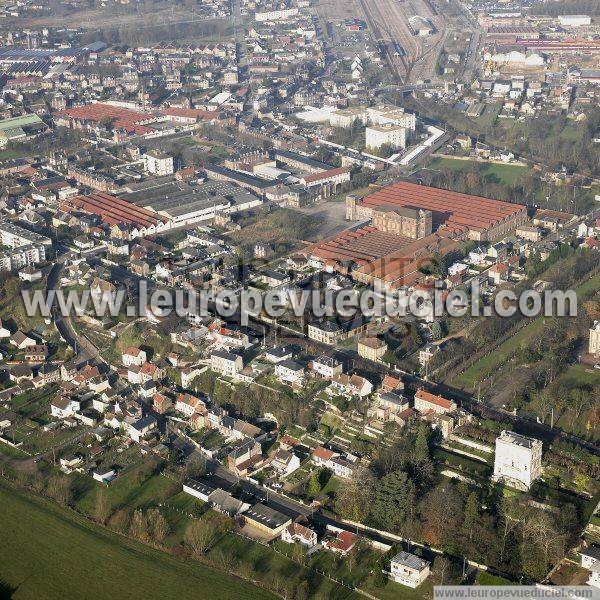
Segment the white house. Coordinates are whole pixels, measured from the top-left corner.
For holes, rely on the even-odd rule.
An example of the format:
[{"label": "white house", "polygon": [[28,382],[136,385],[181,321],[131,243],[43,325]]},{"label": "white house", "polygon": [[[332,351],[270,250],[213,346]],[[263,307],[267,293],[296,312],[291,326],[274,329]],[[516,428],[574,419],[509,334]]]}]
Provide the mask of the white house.
[{"label": "white house", "polygon": [[21,331],[19,329],[11,338],[10,343],[15,346],[20,350],[24,350],[25,349],[36,345],[36,341],[32,338]]},{"label": "white house", "polygon": [[213,371],[232,378],[243,369],[243,360],[241,356],[223,351],[214,351],[211,355],[211,368]]},{"label": "white house", "polygon": [[271,466],[283,476],[285,477],[291,474],[300,467],[300,460],[298,456],[288,450],[279,449],[275,454],[271,463]]},{"label": "white house", "polygon": [[277,363],[275,366],[275,374],[281,382],[290,384],[301,383],[305,374],[305,370],[303,366],[296,362],[290,359]]},{"label": "white house", "polygon": [[322,355],[312,361],[309,367],[312,372],[326,379],[333,379],[334,377],[343,373],[343,367],[342,363],[333,358],[325,355]]},{"label": "white house", "polygon": [[390,578],[397,583],[413,588],[418,587],[430,575],[430,566],[428,562],[411,553],[401,551],[395,557],[391,559],[390,566]]},{"label": "white house", "polygon": [[51,416],[62,419],[72,416],[80,409],[80,403],[72,398],[62,396],[55,399],[51,402]]},{"label": "white house", "polygon": [[481,247],[478,247],[469,252],[468,259],[469,263],[475,265],[480,265],[486,262],[487,258],[487,250]]},{"label": "white house", "polygon": [[2,322],[1,318],[0,320],[0,338],[7,338],[11,336],[10,330],[7,329]]},{"label": "white house", "polygon": [[590,576],[587,582],[590,586],[600,588],[600,546],[593,545],[580,550],[581,558],[581,566],[590,571]]},{"label": "white house", "polygon": [[493,480],[502,482],[520,489],[529,489],[533,481],[542,475],[542,441],[508,431],[503,431],[496,441],[495,458]]},{"label": "white house", "polygon": [[136,365],[141,367],[142,364],[147,361],[147,356],[145,351],[139,348],[135,347],[129,347],[123,352],[122,357],[122,362],[125,367],[129,367],[132,365]]},{"label": "white house", "polygon": [[373,386],[370,381],[363,377],[355,375],[350,376],[345,374],[339,374],[332,379],[332,388],[341,393],[350,396],[358,396],[362,398],[368,396],[373,390]]},{"label": "white house", "polygon": [[281,536],[282,541],[289,543],[298,543],[308,548],[312,548],[317,545],[318,541],[316,532],[305,526],[298,523],[293,522],[283,529]]}]

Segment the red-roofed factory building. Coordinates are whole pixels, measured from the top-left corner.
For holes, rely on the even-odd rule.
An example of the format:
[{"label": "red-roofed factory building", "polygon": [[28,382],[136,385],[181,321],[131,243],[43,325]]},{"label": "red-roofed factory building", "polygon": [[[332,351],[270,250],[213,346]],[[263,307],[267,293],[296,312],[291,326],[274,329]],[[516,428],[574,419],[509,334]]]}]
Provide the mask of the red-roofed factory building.
[{"label": "red-roofed factory building", "polygon": [[61,208],[70,212],[77,211],[97,215],[106,224],[113,228],[120,228],[126,237],[142,237],[153,234],[165,228],[165,220],[158,213],[138,206],[115,196],[103,192],[84,196],[78,196],[65,200]]},{"label": "red-roofed factory building", "polygon": [[123,131],[129,135],[144,135],[155,130],[148,125],[157,121],[158,117],[152,114],[136,111],[131,109],[104,103],[92,103],[59,112],[54,119],[57,125],[69,127],[75,129],[83,129],[95,127],[104,121],[110,121],[114,131]]},{"label": "red-roofed factory building", "polygon": [[486,241],[507,235],[528,219],[525,206],[404,182],[381,189],[361,200],[351,194],[346,201],[346,219],[353,221],[370,221],[370,224],[346,231],[307,247],[304,252],[308,257],[322,261],[325,267],[350,274],[353,278],[366,284],[378,284],[387,289],[416,285],[424,279],[422,266],[434,255],[445,255],[460,248],[465,240]]}]

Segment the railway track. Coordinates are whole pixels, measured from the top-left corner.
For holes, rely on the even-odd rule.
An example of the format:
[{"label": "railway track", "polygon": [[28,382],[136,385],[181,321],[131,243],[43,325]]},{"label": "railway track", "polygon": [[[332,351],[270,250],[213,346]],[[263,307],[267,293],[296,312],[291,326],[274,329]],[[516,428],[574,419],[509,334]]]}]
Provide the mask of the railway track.
[{"label": "railway track", "polygon": [[406,82],[407,75],[409,68],[406,58],[406,50],[390,32],[387,27],[380,23],[386,22],[384,17],[376,6],[375,10],[377,13],[377,18],[366,0],[360,0],[361,5],[370,29],[376,41],[382,45],[383,52],[393,74],[402,82]]}]

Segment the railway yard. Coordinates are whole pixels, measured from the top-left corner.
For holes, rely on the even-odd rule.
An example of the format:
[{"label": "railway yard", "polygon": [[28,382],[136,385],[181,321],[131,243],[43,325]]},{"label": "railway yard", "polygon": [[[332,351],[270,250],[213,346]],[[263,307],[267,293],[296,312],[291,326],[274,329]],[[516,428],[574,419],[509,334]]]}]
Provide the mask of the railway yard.
[{"label": "railway yard", "polygon": [[434,78],[437,60],[448,31],[445,18],[437,9],[431,0],[408,0],[404,2],[396,2],[392,0],[375,0],[371,1],[361,0],[362,7],[374,38],[381,46],[393,71],[402,82],[407,83]]}]

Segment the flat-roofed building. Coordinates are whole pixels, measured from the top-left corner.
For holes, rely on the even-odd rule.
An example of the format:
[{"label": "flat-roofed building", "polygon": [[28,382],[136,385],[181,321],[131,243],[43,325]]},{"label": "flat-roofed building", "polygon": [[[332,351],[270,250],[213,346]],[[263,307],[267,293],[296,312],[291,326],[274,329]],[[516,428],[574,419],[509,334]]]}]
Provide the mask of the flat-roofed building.
[{"label": "flat-roofed building", "polygon": [[292,519],[286,515],[261,503],[257,503],[245,512],[244,517],[246,523],[251,526],[265,533],[273,538],[280,535],[285,528],[292,523]]},{"label": "flat-roofed building", "polygon": [[430,566],[428,562],[411,553],[403,551],[392,558],[390,562],[390,578],[395,582],[412,588],[416,588],[427,579],[430,573]]},{"label": "flat-roofed building", "polygon": [[534,480],[542,476],[542,441],[505,430],[496,440],[495,458],[493,479],[521,489],[529,489]]}]

